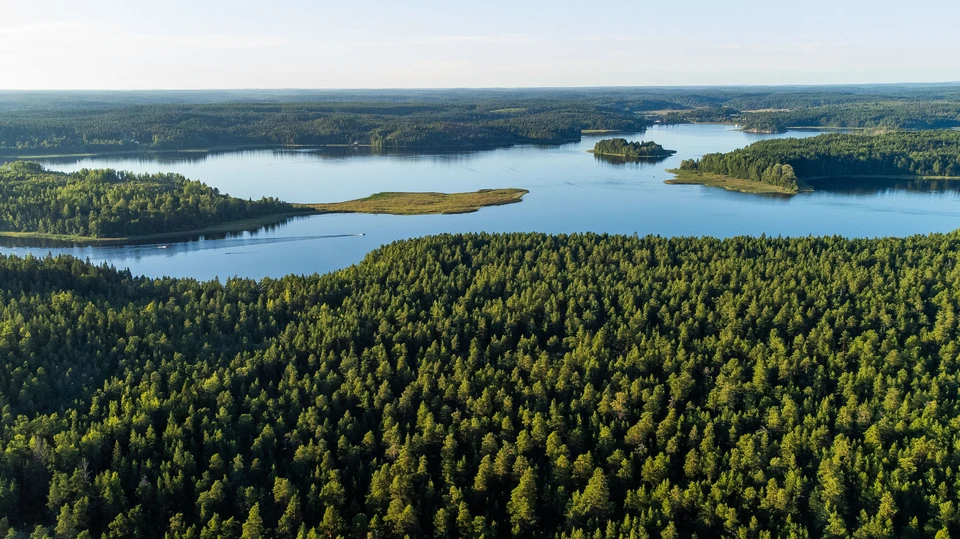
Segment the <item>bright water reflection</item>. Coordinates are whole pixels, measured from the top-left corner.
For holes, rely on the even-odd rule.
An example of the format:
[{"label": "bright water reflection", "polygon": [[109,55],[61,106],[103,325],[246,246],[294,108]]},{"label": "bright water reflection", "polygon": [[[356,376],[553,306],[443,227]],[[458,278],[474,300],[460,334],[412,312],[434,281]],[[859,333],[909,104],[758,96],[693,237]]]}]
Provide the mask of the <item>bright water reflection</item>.
[{"label": "bright water reflection", "polygon": [[[671,176],[663,170],[677,166],[681,160],[710,152],[731,150],[769,136],[732,131],[727,125],[661,126],[626,138],[653,140],[679,153],[658,163],[611,163],[586,153],[601,136],[584,137],[583,142],[553,147],[525,146],[469,153],[397,154],[378,155],[359,149],[281,151],[265,150],[210,154],[173,154],[48,160],[44,165],[61,170],[97,167],[110,167],[144,172],[175,171],[217,187],[222,191],[242,198],[272,196],[294,202],[341,201],[381,191],[470,191],[485,188],[522,187],[531,191],[520,204],[483,209],[471,215],[436,216],[327,215],[295,220],[271,229],[224,238],[163,245],[52,248],[4,247],[0,251],[21,254],[67,253],[128,268],[138,274],[210,278],[275,276],[331,271],[360,261],[369,250],[398,239],[448,232],[488,232],[533,231],[551,233],[599,232],[603,233],[713,236],[756,235],[841,235],[853,237],[897,236],[951,230],[960,227],[960,193],[950,185],[926,192],[922,185],[889,183],[865,190],[843,187],[788,198],[751,195],[698,186],[673,186],[662,183]],[[813,136],[817,132],[799,131],[778,136]]]}]

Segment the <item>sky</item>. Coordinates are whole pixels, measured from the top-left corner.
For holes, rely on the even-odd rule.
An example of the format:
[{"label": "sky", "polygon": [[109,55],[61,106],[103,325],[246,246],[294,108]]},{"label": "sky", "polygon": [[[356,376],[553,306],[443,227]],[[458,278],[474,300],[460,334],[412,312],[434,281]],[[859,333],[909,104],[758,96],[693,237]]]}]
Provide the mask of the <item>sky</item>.
[{"label": "sky", "polygon": [[675,0],[667,2],[575,1],[341,0],[272,0],[0,0],[0,89],[414,88],[819,84],[960,81],[960,41],[951,27],[960,17],[960,2],[953,0],[845,0],[789,2],[778,0]]}]

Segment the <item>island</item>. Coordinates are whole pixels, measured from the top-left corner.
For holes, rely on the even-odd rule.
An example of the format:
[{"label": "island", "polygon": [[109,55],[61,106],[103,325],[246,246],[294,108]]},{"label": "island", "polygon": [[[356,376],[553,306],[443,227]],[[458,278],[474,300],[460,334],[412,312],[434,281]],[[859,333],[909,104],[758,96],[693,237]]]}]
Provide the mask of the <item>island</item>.
[{"label": "island", "polygon": [[853,181],[898,180],[960,180],[960,132],[953,130],[930,130],[926,131],[897,131],[851,134],[828,134],[801,139],[791,138],[761,141],[731,152],[706,154],[699,159],[683,159],[678,170],[671,170],[677,177],[665,183],[711,185],[745,192],[794,194],[813,191],[816,187],[828,187],[837,180]]},{"label": "island", "polygon": [[0,166],[0,237],[79,243],[121,244],[177,239],[206,234],[222,234],[246,231],[284,222],[295,217],[329,213],[368,213],[408,215],[469,213],[485,207],[519,202],[528,191],[523,189],[487,189],[469,193],[379,193],[363,199],[335,203],[293,204],[269,197],[258,200],[244,200],[221,193],[217,189],[177,174],[137,174],[109,169],[90,170],[86,169],[71,173],[48,171],[35,162],[15,161]]},{"label": "island", "polygon": [[604,156],[638,159],[657,158],[667,157],[676,153],[676,151],[665,149],[659,144],[653,141],[628,141],[623,138],[612,138],[598,141],[592,150],[588,150],[588,152]]},{"label": "island", "polygon": [[458,214],[475,212],[483,207],[510,204],[520,202],[523,196],[529,192],[525,189],[510,188],[506,189],[483,189],[475,192],[455,193],[419,192],[382,192],[360,199],[334,203],[294,204],[295,208],[308,210],[318,213],[360,213],[401,215]]}]

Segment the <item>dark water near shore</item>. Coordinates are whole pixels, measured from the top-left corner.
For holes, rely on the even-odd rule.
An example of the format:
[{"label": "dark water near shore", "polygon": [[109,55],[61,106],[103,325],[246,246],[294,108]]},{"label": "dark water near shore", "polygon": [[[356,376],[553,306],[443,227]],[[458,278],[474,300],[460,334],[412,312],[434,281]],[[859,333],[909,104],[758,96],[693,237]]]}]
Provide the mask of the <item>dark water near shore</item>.
[{"label": "dark water near shore", "polygon": [[652,140],[678,153],[658,162],[612,162],[586,153],[601,136],[587,136],[580,142],[551,147],[524,146],[468,153],[375,154],[363,149],[241,151],[217,154],[168,154],[44,160],[48,168],[70,171],[81,168],[108,167],[144,172],[173,171],[202,181],[243,199],[273,196],[292,202],[342,201],[382,191],[471,191],[479,189],[517,187],[531,190],[523,202],[463,215],[433,216],[327,215],[296,219],[259,232],[161,245],[93,247],[0,247],[0,252],[20,254],[66,253],[131,269],[136,274],[213,278],[277,276],[331,271],[360,261],[367,252],[393,240],[447,232],[495,232],[528,231],[552,233],[588,232],[676,236],[728,236],[765,234],[769,236],[840,235],[851,237],[901,236],[960,229],[960,190],[949,182],[878,181],[866,187],[845,182],[791,198],[751,195],[702,186],[675,186],[662,183],[672,176],[663,169],[676,167],[681,160],[716,151],[728,151],[760,139],[785,136],[806,137],[819,133],[805,130],[778,135],[748,134],[732,130],[729,126],[702,124],[658,127],[637,135],[620,135],[632,140]]}]

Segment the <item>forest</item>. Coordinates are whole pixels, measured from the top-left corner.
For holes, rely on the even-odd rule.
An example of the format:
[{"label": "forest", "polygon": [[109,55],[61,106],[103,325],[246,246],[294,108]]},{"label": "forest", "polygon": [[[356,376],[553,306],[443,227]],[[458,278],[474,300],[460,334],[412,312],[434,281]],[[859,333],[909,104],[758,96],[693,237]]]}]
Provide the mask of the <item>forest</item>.
[{"label": "forest", "polygon": [[404,148],[487,148],[517,144],[553,144],[580,140],[582,129],[639,132],[652,123],[715,122],[738,124],[747,130],[777,132],[793,126],[872,128],[947,128],[960,126],[960,84],[915,84],[903,85],[730,87],[428,90],[252,90],[92,92],[0,92],[0,156],[24,156],[87,152],[178,150],[277,145],[363,144],[381,150]]},{"label": "forest", "polygon": [[0,530],[9,537],[167,537],[171,538],[456,537],[947,537],[960,535],[960,365],[958,235],[953,233],[880,239],[738,237],[730,239],[520,234],[443,235],[394,243],[372,252],[362,263],[332,274],[223,282],[148,278],[70,258],[0,257]]},{"label": "forest", "polygon": [[653,141],[629,142],[623,138],[612,138],[598,141],[592,150],[594,154],[632,158],[641,158],[662,157],[674,154],[677,151],[664,149],[661,145]]},{"label": "forest", "polygon": [[741,115],[738,120],[742,127],[749,131],[776,133],[784,132],[790,127],[884,128],[923,129],[939,129],[960,127],[960,102],[901,102],[879,101],[877,102],[820,106],[793,110],[754,112]]},{"label": "forest", "polygon": [[85,169],[70,174],[45,170],[38,163],[15,161],[0,165],[0,233],[30,233],[89,238],[125,238],[157,234],[193,231],[224,223],[294,213],[299,209],[273,198],[264,198],[257,201],[243,200],[228,196],[198,181],[192,181],[176,174],[137,174],[106,169],[93,170]]},{"label": "forest", "polygon": [[797,188],[797,181],[827,181],[831,178],[874,177],[960,177],[960,130],[929,130],[924,131],[897,131],[874,134],[829,134],[806,138],[790,138],[758,141],[744,148],[725,153],[710,153],[699,159],[688,159],[681,162],[681,170],[720,174],[731,177]]},{"label": "forest", "polygon": [[523,143],[553,144],[580,140],[581,130],[597,129],[641,132],[648,123],[641,117],[575,102],[521,102],[502,108],[499,101],[476,104],[387,103],[238,103],[137,105],[71,109],[25,109],[6,113],[0,121],[0,155],[28,155],[81,152],[202,149],[224,147],[269,145],[367,145],[378,148],[486,148]]}]

